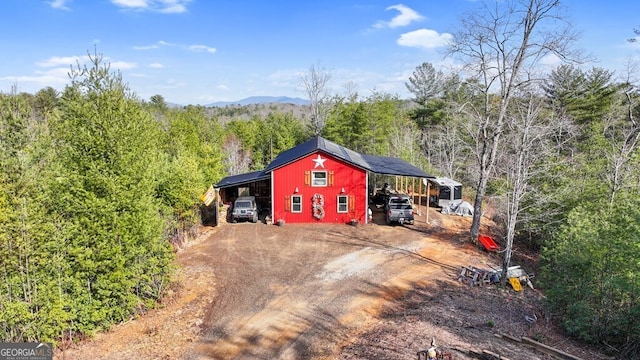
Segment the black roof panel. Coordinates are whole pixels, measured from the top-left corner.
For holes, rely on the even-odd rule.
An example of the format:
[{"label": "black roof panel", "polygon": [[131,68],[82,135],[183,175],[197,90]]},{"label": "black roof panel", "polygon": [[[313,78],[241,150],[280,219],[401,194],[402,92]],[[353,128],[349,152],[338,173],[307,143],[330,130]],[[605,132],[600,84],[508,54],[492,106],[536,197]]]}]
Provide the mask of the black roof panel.
[{"label": "black roof panel", "polygon": [[291,149],[285,151],[281,153],[265,168],[265,172],[273,170],[319,150],[324,152],[329,155],[365,169],[370,170],[367,163],[364,159],[362,154],[359,153],[321,137],[317,136],[310,140]]},{"label": "black roof panel", "polygon": [[219,181],[215,186],[217,188],[223,188],[240,185],[270,178],[270,173],[266,173],[265,171],[255,171],[248,173],[228,176]]},{"label": "black roof panel", "polygon": [[394,175],[427,178],[434,178],[434,176],[428,174],[421,169],[401,159],[397,158],[373,155],[368,155],[364,154],[363,158],[369,165],[369,170],[375,173],[387,175]]}]

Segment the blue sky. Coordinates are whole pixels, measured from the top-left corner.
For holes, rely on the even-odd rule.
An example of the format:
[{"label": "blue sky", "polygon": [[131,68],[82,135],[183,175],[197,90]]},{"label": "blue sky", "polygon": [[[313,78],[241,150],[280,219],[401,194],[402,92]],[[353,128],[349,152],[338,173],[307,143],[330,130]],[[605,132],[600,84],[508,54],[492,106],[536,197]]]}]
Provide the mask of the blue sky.
[{"label": "blue sky", "polygon": [[[466,12],[478,6],[479,2],[470,0],[349,0],[297,1],[227,0],[0,0],[0,92],[8,93],[15,84],[19,91],[33,93],[47,86],[62,90],[68,82],[69,65],[86,61],[86,54],[97,49],[111,65],[112,70],[120,70],[124,79],[140,98],[148,100],[152,95],[160,94],[169,102],[181,104],[205,104],[218,101],[231,101],[253,96],[277,96],[306,97],[299,78],[313,65],[331,72],[332,77],[329,87],[332,93],[343,94],[348,83],[362,95],[367,97],[373,89],[409,98],[404,84],[417,65],[431,61],[436,67],[447,62],[442,55],[443,45],[458,26],[458,19]],[[563,4],[571,22],[582,35],[577,47],[593,55],[597,62],[590,64],[621,73],[626,61],[633,57],[640,61],[640,45],[631,45],[625,40],[633,36],[633,28],[640,28],[640,0],[565,0]]]}]

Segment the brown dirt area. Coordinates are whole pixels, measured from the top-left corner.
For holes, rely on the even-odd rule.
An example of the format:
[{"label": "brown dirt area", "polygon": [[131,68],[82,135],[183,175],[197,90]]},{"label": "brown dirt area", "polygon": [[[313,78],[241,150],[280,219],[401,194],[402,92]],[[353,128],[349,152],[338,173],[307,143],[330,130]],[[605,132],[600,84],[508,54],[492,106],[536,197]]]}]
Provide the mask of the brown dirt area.
[{"label": "brown dirt area", "polygon": [[[376,214],[375,223],[357,226],[320,224],[275,226],[258,223],[223,224],[214,228],[206,228],[199,238],[177,253],[178,274],[175,283],[160,307],[87,340],[55,352],[54,359],[395,359],[416,359],[417,351],[426,349],[434,337],[439,349],[451,352],[453,359],[472,359],[465,349],[489,350],[511,360],[552,359],[547,355],[495,335],[527,336],[583,359],[606,359],[602,355],[565,337],[544,309],[542,293],[526,287],[521,293],[495,285],[474,286],[456,280],[462,265],[486,268],[499,266],[500,258],[466,242],[471,219],[441,214],[430,208],[428,225],[423,215],[413,226],[385,226]],[[526,322],[525,315],[538,317],[534,323]]]}]

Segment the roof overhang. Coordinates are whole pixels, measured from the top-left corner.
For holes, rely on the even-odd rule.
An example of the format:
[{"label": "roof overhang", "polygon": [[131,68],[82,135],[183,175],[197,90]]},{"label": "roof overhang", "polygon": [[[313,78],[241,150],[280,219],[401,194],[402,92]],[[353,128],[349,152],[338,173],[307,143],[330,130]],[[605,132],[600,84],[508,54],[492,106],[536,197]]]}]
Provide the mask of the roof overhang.
[{"label": "roof overhang", "polygon": [[271,172],[259,171],[255,171],[253,172],[236,175],[228,176],[219,181],[214,187],[219,189],[231,187],[239,186],[263,180],[267,180],[271,178]]},{"label": "roof overhang", "polygon": [[421,169],[401,159],[397,158],[373,155],[362,154],[363,157],[369,166],[369,170],[377,174],[385,175],[408,176],[406,177],[426,178],[431,179],[435,177],[428,174]]}]

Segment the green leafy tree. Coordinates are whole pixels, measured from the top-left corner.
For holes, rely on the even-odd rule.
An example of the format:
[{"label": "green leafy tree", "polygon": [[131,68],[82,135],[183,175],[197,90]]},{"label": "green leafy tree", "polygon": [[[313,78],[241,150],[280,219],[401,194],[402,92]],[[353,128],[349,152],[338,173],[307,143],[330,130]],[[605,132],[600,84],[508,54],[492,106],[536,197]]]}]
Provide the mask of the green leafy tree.
[{"label": "green leafy tree", "polygon": [[616,89],[612,81],[613,73],[602,68],[594,68],[586,72],[572,65],[565,64],[560,66],[552,71],[543,88],[549,100],[559,114],[568,116],[579,124],[584,125],[601,120],[610,110],[614,104]]},{"label": "green leafy tree", "polygon": [[36,114],[42,118],[46,117],[50,117],[53,111],[58,107],[59,103],[59,92],[51,87],[47,87],[40,90],[35,94],[33,102],[33,108]]},{"label": "green leafy tree", "polygon": [[334,99],[333,104],[323,135],[329,139],[356,151],[369,154],[390,155],[395,151],[391,139],[391,134],[398,129],[408,129],[409,124],[407,115],[403,108],[402,102],[395,96],[377,92],[366,98],[361,100],[356,92],[346,98],[338,97]]},{"label": "green leafy tree", "polygon": [[268,158],[269,154],[256,153],[255,151],[265,145],[259,143],[258,137],[262,129],[262,121],[259,117],[255,116],[249,120],[232,120],[225,125],[225,129],[237,139],[238,139],[241,145],[241,149],[237,149],[251,156],[250,164],[250,169],[255,170],[263,169],[266,165],[266,159]]},{"label": "green leafy tree", "polygon": [[200,197],[209,186],[221,178],[224,174],[222,148],[223,131],[215,119],[208,118],[203,107],[195,106],[189,106],[183,109],[173,109],[165,111],[164,116],[165,127],[164,148],[169,165],[163,169],[162,180],[158,186],[158,191],[163,204],[167,206],[165,213],[168,221],[166,230],[174,243],[180,243],[186,240],[192,235],[197,234],[197,229],[202,219]]},{"label": "green leafy tree", "polygon": [[66,325],[68,332],[85,334],[127,319],[140,309],[152,306],[162,294],[171,277],[173,253],[169,244],[162,236],[163,220],[159,215],[161,205],[157,196],[158,179],[162,168],[166,165],[160,142],[162,129],[124,84],[119,74],[111,73],[108,66],[103,64],[101,55],[95,53],[89,66],[79,66],[72,71],[71,83],[62,94],[60,115],[52,127],[61,165],[61,173],[54,185],[55,199],[53,213],[69,224],[70,230],[65,241],[67,266],[62,275],[65,280],[62,292],[68,295],[69,319]]},{"label": "green leafy tree", "polygon": [[640,281],[637,276],[640,272],[640,264],[637,260],[640,256],[640,218],[639,203],[635,201],[623,201],[610,207],[590,208],[577,208],[569,214],[567,223],[543,251],[543,267],[540,279],[545,288],[545,292],[555,312],[561,316],[562,322],[567,331],[581,340],[596,344],[606,344],[618,348],[621,359],[640,359],[640,327],[636,320],[640,314]]},{"label": "green leafy tree", "polygon": [[405,85],[414,96],[413,100],[418,106],[411,111],[411,116],[423,130],[431,126],[445,124],[450,117],[450,107],[462,85],[457,75],[453,74],[445,74],[441,71],[436,71],[432,64],[428,63],[421,63],[414,71]]},{"label": "green leafy tree", "polygon": [[0,269],[3,285],[0,289],[0,338],[4,341],[53,341],[60,333],[68,317],[68,311],[64,310],[65,296],[61,294],[62,286],[60,280],[51,274],[60,274],[58,270],[65,266],[58,256],[54,256],[52,249],[59,248],[63,230],[52,225],[53,218],[47,209],[47,202],[51,194],[48,184],[55,177],[56,150],[51,146],[46,118],[40,118],[30,105],[32,98],[14,92],[8,95],[0,94]]},{"label": "green leafy tree", "polygon": [[240,142],[241,146],[235,150],[240,151],[246,156],[251,156],[250,170],[261,170],[273,160],[279,153],[307,140],[310,133],[299,119],[295,118],[292,113],[284,113],[275,111],[268,114],[263,118],[255,114],[250,120],[233,120],[226,124],[226,130],[236,139]]},{"label": "green leafy tree", "polygon": [[163,96],[158,94],[155,95],[151,96],[150,101],[151,105],[155,108],[160,111],[165,111],[169,108]]},{"label": "green leafy tree", "polygon": [[273,160],[278,154],[295,146],[307,140],[308,131],[304,129],[302,122],[294,117],[291,113],[271,112],[259,123],[259,131],[257,135],[257,142],[254,146],[254,154],[262,154],[262,163],[267,164]]}]

